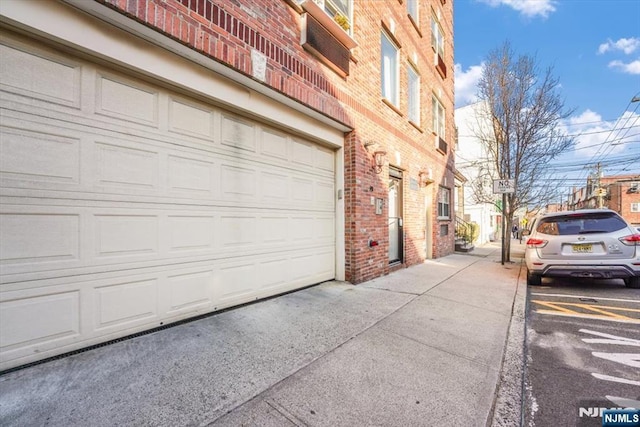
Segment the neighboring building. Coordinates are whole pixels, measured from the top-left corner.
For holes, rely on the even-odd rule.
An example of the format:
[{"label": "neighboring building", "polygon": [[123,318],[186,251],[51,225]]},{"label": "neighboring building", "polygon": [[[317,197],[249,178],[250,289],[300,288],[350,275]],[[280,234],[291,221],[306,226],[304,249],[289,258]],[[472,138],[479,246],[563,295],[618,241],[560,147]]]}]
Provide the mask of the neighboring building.
[{"label": "neighboring building", "polygon": [[546,205],[546,212],[548,213],[555,212],[559,212],[568,210],[567,205],[567,204],[563,202],[564,203],[554,203]]},{"label": "neighboring building", "polygon": [[501,213],[496,205],[491,203],[479,203],[473,195],[479,187],[485,187],[485,192],[489,192],[493,182],[488,177],[492,176],[493,166],[485,147],[476,135],[475,129],[478,125],[476,110],[481,105],[477,103],[455,109],[455,120],[458,134],[456,156],[456,168],[468,179],[464,184],[464,214],[460,218],[467,222],[476,222],[479,227],[479,236],[474,244],[482,244],[487,242],[501,239]]},{"label": "neighboring building", "polygon": [[0,97],[3,121],[1,170],[2,218],[0,222],[2,269],[0,370],[217,310],[332,279],[361,283],[397,269],[451,253],[454,247],[454,161],[453,4],[446,0],[366,1],[341,0],[68,0],[60,1],[5,1],[0,9],[2,59]]},{"label": "neighboring building", "polygon": [[605,176],[599,177],[588,177],[586,186],[578,189],[574,188],[571,195],[569,203],[570,209],[593,208],[602,207],[611,209],[617,212],[630,223],[636,225],[640,225],[640,175],[632,174],[627,175]]}]

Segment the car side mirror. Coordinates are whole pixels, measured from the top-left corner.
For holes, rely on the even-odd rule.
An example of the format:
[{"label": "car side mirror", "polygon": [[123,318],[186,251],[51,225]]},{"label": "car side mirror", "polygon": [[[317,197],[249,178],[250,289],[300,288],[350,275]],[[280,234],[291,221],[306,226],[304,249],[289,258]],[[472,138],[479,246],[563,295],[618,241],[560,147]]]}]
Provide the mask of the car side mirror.
[{"label": "car side mirror", "polygon": [[522,230],[521,235],[524,236],[529,236],[531,233],[531,231],[527,229],[523,229],[525,230]]}]

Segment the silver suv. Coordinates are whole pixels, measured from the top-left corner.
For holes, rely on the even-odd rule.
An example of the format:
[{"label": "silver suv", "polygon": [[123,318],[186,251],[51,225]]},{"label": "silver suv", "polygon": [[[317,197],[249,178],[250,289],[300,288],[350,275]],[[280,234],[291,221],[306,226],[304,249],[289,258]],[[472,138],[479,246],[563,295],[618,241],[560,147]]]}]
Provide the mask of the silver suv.
[{"label": "silver suv", "polygon": [[525,255],[528,285],[540,285],[542,277],[561,277],[607,279],[619,278],[624,280],[626,286],[632,288],[640,288],[640,234],[615,211],[604,209],[590,209],[584,210],[559,212],[544,214],[535,219],[529,230],[524,230],[523,235],[527,236]]}]

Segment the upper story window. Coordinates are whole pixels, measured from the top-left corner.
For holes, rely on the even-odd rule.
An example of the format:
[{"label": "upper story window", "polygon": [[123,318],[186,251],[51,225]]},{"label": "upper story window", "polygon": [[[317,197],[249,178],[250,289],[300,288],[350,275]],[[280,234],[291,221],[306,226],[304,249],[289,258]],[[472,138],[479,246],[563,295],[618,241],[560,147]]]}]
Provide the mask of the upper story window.
[{"label": "upper story window", "polygon": [[446,76],[446,66],[444,61],[445,45],[445,40],[443,31],[440,25],[439,21],[436,16],[432,15],[431,20],[431,44],[434,51],[434,62],[438,71],[444,79]]},{"label": "upper story window", "polygon": [[448,188],[440,186],[438,194],[438,218],[443,219],[450,219],[450,208],[451,190]]},{"label": "upper story window", "polygon": [[445,139],[445,110],[441,103],[435,95],[433,95],[432,100],[432,129],[435,136],[435,147],[442,152],[445,153],[447,152],[447,143]]},{"label": "upper story window", "polygon": [[418,18],[418,11],[419,9],[418,4],[418,0],[407,0],[407,12],[409,16],[415,25],[417,26],[419,21]]},{"label": "upper story window", "polygon": [[312,0],[320,7],[342,27],[346,32],[351,33],[351,22],[352,0]]},{"label": "upper story window", "polygon": [[349,75],[349,67],[351,55],[349,51],[357,45],[350,35],[350,21],[352,0],[297,0],[303,11],[302,18],[301,44],[303,48],[318,58],[335,72],[344,77]]},{"label": "upper story window", "polygon": [[416,69],[411,65],[407,66],[408,84],[408,88],[407,92],[408,100],[408,117],[411,122],[418,126],[420,125],[420,77]]},{"label": "upper story window", "polygon": [[398,61],[399,55],[399,48],[383,30],[381,37],[381,87],[382,97],[389,101],[393,106],[398,107],[399,103],[399,76],[398,69],[399,65]]},{"label": "upper story window", "polygon": [[432,16],[431,21],[431,43],[432,47],[436,53],[443,57],[444,57],[444,35],[439,22],[435,16]]},{"label": "upper story window", "polygon": [[434,95],[432,98],[432,104],[433,124],[432,122],[433,131],[436,135],[443,139],[445,138],[445,112],[444,108],[436,96]]}]

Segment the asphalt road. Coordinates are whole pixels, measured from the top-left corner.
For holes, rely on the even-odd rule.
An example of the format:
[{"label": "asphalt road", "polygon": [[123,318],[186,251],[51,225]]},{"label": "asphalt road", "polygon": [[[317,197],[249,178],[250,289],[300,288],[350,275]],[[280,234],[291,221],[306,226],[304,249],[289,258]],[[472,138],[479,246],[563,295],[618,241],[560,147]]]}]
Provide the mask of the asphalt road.
[{"label": "asphalt road", "polygon": [[622,281],[560,280],[544,279],[542,286],[529,286],[527,324],[527,371],[525,388],[525,426],[602,426],[600,408],[640,407],[640,290],[626,288]]}]

